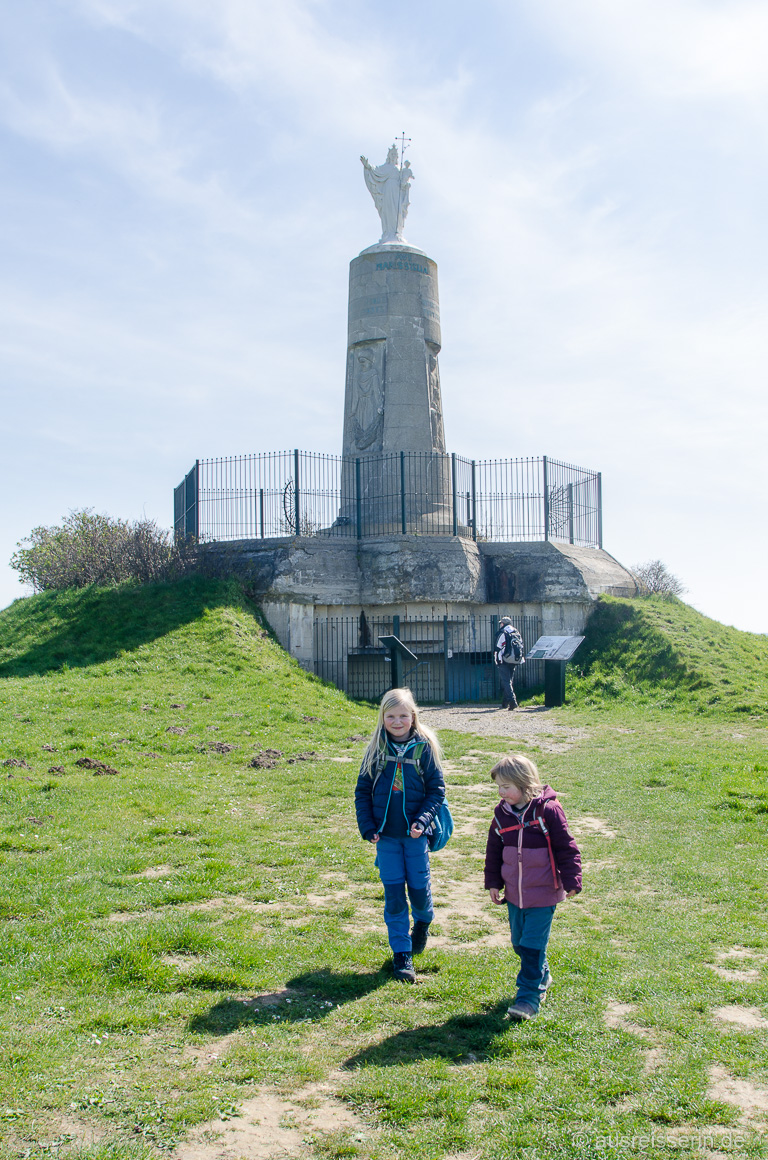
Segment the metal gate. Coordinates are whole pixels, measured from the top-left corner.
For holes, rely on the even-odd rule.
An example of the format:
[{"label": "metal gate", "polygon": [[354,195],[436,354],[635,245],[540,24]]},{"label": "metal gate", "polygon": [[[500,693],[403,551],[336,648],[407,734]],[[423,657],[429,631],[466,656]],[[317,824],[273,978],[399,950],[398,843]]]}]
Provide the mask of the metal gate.
[{"label": "metal gate", "polygon": [[[379,642],[379,637],[392,634],[398,637],[418,659],[410,665],[405,664],[403,680],[420,704],[493,702],[500,696],[499,680],[493,660],[493,646],[498,634],[498,615],[481,614],[458,617],[430,617],[370,616],[363,611],[358,617],[317,617],[314,621],[314,672],[320,677],[331,682],[354,698],[378,701],[391,686],[391,664],[387,650]],[[529,688],[543,684],[542,662],[528,662],[516,670],[515,688]],[[527,653],[540,634],[540,619],[534,616],[511,618],[522,636]]]}]

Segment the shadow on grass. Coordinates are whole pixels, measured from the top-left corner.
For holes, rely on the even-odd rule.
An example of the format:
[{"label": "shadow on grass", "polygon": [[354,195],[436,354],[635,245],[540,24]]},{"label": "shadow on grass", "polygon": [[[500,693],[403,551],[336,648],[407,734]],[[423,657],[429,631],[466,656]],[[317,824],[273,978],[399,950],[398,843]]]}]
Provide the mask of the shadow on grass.
[{"label": "shadow on grass", "polygon": [[447,1058],[453,1060],[472,1054],[485,1053],[494,1038],[511,1026],[506,1016],[508,1000],[478,1012],[455,1016],[444,1023],[436,1025],[425,1025],[401,1031],[349,1058],[342,1066],[349,1071],[367,1066],[392,1066],[434,1058]]},{"label": "shadow on grass", "polygon": [[294,1022],[322,1019],[337,1006],[363,997],[391,980],[391,974],[382,969],[375,973],[336,972],[326,969],[305,973],[289,980],[284,990],[239,998],[223,998],[206,1012],[198,1015],[189,1021],[188,1031],[222,1036],[229,1034],[242,1027],[271,1025],[277,1022]]},{"label": "shadow on grass", "polygon": [[101,663],[149,643],[202,616],[205,610],[242,601],[242,592],[230,583],[198,577],[189,577],[176,582],[143,586],[96,587],[45,593],[17,601],[0,614],[0,677],[40,675],[63,667],[78,668]]}]

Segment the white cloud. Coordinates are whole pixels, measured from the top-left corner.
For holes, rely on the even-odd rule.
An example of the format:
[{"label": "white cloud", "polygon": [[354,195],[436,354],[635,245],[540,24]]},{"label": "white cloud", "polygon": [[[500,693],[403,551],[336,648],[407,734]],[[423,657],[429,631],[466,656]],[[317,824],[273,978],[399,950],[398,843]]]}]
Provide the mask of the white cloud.
[{"label": "white cloud", "polygon": [[[295,443],[333,452],[341,441],[347,260],[377,236],[375,211],[361,180],[359,152],[378,160],[401,127],[414,139],[411,156],[416,179],[406,234],[440,263],[444,348],[440,361],[450,447],[478,458],[546,453],[605,472],[607,547],[628,561],[659,555],[709,602],[723,577],[711,561],[713,537],[723,558],[737,556],[739,537],[760,518],[766,296],[759,244],[762,204],[741,191],[758,187],[763,163],[748,140],[766,84],[747,39],[760,37],[764,19],[756,5],[647,0],[543,0],[503,10],[504,37],[490,18],[497,0],[482,0],[465,35],[475,54],[465,53],[451,24],[467,7],[447,0],[429,46],[401,34],[403,12],[305,0],[81,0],[67,29],[70,44],[87,28],[89,49],[104,48],[104,67],[89,70],[53,37],[32,39],[6,76],[0,110],[28,147],[26,181],[0,228],[17,248],[17,264],[0,287],[7,380],[24,384],[29,400],[14,399],[4,419],[29,440],[17,462],[55,460],[59,494],[28,495],[17,516],[17,539],[35,522],[56,521],[69,507],[90,503],[122,515],[138,496],[166,523],[171,486],[195,457],[271,449]],[[528,52],[533,81],[524,83],[514,71]],[[743,588],[763,573],[749,556]],[[734,152],[733,176],[722,164],[722,142]],[[512,15],[520,55],[508,61]],[[46,166],[42,195],[34,165]],[[494,422],[508,415],[511,436]]]},{"label": "white cloud", "polygon": [[529,0],[527,7],[530,18],[545,22],[548,33],[556,40],[577,50],[582,58],[593,60],[624,84],[633,82],[655,96],[665,99],[763,98],[768,92],[768,71],[765,66],[768,43],[768,10],[761,0],[580,0]]}]

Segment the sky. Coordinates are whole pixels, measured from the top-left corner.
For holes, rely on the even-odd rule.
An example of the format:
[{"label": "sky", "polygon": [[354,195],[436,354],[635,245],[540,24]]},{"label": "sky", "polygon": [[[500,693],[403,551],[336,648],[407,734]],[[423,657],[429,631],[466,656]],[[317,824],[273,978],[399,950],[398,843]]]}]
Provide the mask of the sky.
[{"label": "sky", "polygon": [[752,632],[768,632],[765,462],[768,352],[768,235],[765,224],[768,121],[768,8],[762,0],[473,0],[192,0],[24,0],[0,17],[0,425],[5,499],[0,541],[0,607],[27,593],[6,561],[33,527],[56,524],[77,507],[171,526],[173,489],[196,459],[293,448],[337,454],[341,451],[349,260],[379,239],[380,222],[364,184],[360,154],[381,165],[394,138],[405,132],[414,175],[405,237],[438,263],[443,344],[439,362],[448,449],[473,459],[547,455],[602,473],[604,547],[626,566],[660,558],[688,589],[685,599],[710,617]]}]

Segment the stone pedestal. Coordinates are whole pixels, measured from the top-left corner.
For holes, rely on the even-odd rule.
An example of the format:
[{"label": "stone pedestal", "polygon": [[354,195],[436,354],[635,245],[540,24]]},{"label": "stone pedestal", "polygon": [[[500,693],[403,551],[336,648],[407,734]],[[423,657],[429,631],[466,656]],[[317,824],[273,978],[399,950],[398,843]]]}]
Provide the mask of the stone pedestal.
[{"label": "stone pedestal", "polygon": [[400,493],[404,468],[399,453],[407,453],[408,491],[421,497],[415,510],[409,501],[408,530],[418,530],[419,517],[445,510],[448,521],[450,513],[450,462],[446,456],[438,360],[441,344],[437,266],[423,251],[404,244],[378,244],[363,251],[350,265],[348,333],[343,448],[344,466],[342,517],[354,518],[355,460],[360,459],[365,514],[374,520],[379,513],[384,531],[397,507],[396,498]]}]

